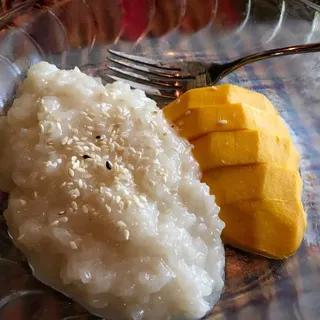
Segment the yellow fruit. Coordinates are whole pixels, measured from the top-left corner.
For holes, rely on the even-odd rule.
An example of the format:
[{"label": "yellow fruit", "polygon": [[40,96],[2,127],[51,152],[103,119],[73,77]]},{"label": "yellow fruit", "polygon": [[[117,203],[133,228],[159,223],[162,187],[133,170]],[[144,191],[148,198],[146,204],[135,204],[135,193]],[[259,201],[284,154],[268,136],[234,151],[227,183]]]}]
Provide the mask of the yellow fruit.
[{"label": "yellow fruit", "polygon": [[257,200],[261,199],[272,200],[301,201],[302,189],[302,180],[297,170],[292,170],[285,168],[262,165],[248,165],[246,166],[236,166],[219,168],[210,170],[204,173],[202,179],[210,188],[211,194],[215,195],[217,204],[221,206],[228,204],[246,200]]},{"label": "yellow fruit", "polygon": [[218,167],[251,164],[257,163],[260,164],[266,164],[280,166],[296,169],[299,168],[300,156],[294,145],[289,137],[279,137],[270,132],[253,130],[246,130],[242,131],[222,132],[214,132],[206,135],[192,142],[194,146],[193,153],[194,157],[199,163],[202,171]]},{"label": "yellow fruit", "polygon": [[201,108],[206,106],[226,104],[244,103],[261,110],[273,113],[277,113],[270,101],[263,95],[259,93],[245,89],[244,88],[229,84],[225,84],[214,87],[208,87],[193,89],[188,91],[164,108],[163,111],[165,116],[169,121],[173,122],[193,109],[197,108]]},{"label": "yellow fruit", "polygon": [[297,250],[303,238],[303,235],[306,229],[306,215],[300,201],[290,201],[268,200],[264,199],[255,201],[245,201],[223,206],[220,212],[220,218],[225,222],[226,226],[222,234],[222,240],[226,243],[244,250],[250,252],[276,259],[282,259],[291,255]]},{"label": "yellow fruit", "polygon": [[206,106],[199,108],[195,108],[191,110],[185,115],[175,121],[175,125],[178,127],[179,135],[189,140],[193,140],[208,133],[214,132],[248,130],[265,130],[279,136],[289,137],[289,133],[282,119],[275,113],[267,113],[242,103],[237,103],[235,104],[228,104],[222,105]]}]

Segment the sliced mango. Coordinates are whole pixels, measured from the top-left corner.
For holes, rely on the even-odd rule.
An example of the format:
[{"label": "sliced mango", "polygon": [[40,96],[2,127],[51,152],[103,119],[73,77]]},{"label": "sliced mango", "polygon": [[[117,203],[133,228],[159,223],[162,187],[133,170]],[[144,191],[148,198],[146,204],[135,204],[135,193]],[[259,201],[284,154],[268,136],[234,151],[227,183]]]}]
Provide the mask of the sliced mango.
[{"label": "sliced mango", "polygon": [[188,91],[164,108],[163,111],[165,116],[169,121],[173,122],[195,108],[201,108],[206,106],[226,104],[244,103],[266,112],[277,113],[271,102],[262,94],[237,86],[229,84],[224,84],[218,86],[193,89]]},{"label": "sliced mango", "polygon": [[209,169],[218,167],[259,163],[260,164],[267,163],[271,165],[281,166],[295,169],[299,168],[300,156],[294,145],[289,137],[279,137],[271,133],[265,131],[251,130],[245,130],[243,131],[221,132],[214,132],[206,135],[192,142],[194,146],[193,152],[195,159],[199,162],[201,170],[205,171]]},{"label": "sliced mango", "polygon": [[297,250],[301,243],[306,227],[306,215],[300,201],[290,201],[268,200],[265,199],[256,201],[245,201],[223,206],[220,211],[220,217],[226,224],[222,234],[222,240],[226,243],[244,250],[275,259],[282,259],[291,255]]},{"label": "sliced mango", "polygon": [[179,135],[189,140],[192,140],[209,133],[214,132],[249,130],[265,130],[271,132],[276,135],[285,137],[289,137],[289,132],[282,119],[276,113],[267,113],[243,103],[236,103],[236,104],[208,106],[192,109],[187,114],[176,120],[175,125],[178,127]]},{"label": "sliced mango", "polygon": [[292,170],[285,168],[263,165],[248,165],[246,166],[240,166],[226,167],[209,170],[203,174],[202,181],[206,183],[210,188],[211,194],[215,195],[217,204],[221,207],[222,205],[248,200],[255,200],[264,199],[294,201],[294,202],[301,201],[302,189],[302,180],[297,170]]}]

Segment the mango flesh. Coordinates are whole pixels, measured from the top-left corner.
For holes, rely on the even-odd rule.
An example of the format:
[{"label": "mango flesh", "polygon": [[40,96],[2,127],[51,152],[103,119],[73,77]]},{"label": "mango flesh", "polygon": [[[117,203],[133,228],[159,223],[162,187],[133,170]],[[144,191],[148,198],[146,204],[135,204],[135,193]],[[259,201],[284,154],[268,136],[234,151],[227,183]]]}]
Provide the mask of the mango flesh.
[{"label": "mango flesh", "polygon": [[275,259],[282,259],[289,256],[295,252],[299,247],[306,229],[306,215],[300,201],[286,201],[262,199],[253,201],[244,201],[222,206],[220,213],[220,217],[226,224],[222,234],[222,238],[225,243],[241,249]]},{"label": "mango flesh", "polygon": [[271,133],[265,131],[251,130],[246,130],[242,131],[220,132],[212,132],[192,142],[194,146],[193,155],[200,165],[202,172],[215,167],[242,165],[258,163],[259,164],[270,164],[277,166],[281,166],[295,169],[299,168],[300,156],[294,145],[289,137],[279,137]]},{"label": "mango flesh", "polygon": [[298,171],[285,168],[262,165],[248,165],[246,166],[241,166],[227,167],[210,170],[204,173],[202,179],[210,188],[211,193],[215,195],[217,204],[221,207],[225,204],[247,200],[270,199],[293,201],[300,201],[302,193],[302,181]]},{"label": "mango flesh", "polygon": [[213,132],[229,131],[252,130],[268,130],[276,135],[283,137],[289,137],[289,133],[287,128],[281,118],[276,113],[267,113],[242,103],[238,103],[234,104],[226,104],[222,105],[206,106],[199,108],[195,108],[191,110],[186,114],[178,119],[175,124],[179,129],[179,135],[189,140],[193,140],[206,134]]},{"label": "mango flesh", "polygon": [[257,109],[268,112],[277,113],[271,102],[262,94],[237,86],[229,84],[224,84],[219,86],[211,87],[197,88],[188,91],[164,108],[163,112],[167,120],[173,122],[193,109],[216,105],[227,104],[245,103]]},{"label": "mango flesh", "polygon": [[298,171],[300,163],[300,156],[284,123],[269,100],[261,94],[232,85],[221,85],[221,86],[197,89],[191,90],[163,109],[164,114],[169,121],[173,122],[180,135],[190,141],[194,146],[194,156],[199,163],[203,173],[202,181],[209,185],[211,193],[216,196],[216,202],[221,208],[220,217],[227,224],[221,236],[225,243],[241,249],[275,259],[282,259],[294,253],[298,248],[303,238],[307,221],[301,200],[302,188],[302,181]]}]

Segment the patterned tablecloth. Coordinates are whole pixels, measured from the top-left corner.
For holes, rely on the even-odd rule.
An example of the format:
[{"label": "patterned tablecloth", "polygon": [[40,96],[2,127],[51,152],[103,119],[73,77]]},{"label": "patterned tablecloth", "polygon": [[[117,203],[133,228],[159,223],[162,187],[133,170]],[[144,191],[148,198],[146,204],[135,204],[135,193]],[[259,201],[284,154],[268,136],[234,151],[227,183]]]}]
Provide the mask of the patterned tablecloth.
[{"label": "patterned tablecloth", "polygon": [[[122,10],[117,1],[98,0],[76,1],[78,0],[45,2],[51,9],[35,5],[38,1],[2,1],[0,44],[0,92],[2,111],[9,104],[13,94],[13,88],[31,63],[44,59],[64,67],[80,66],[86,72],[104,78],[108,72],[106,58],[108,48],[112,45],[121,50],[158,58],[162,60],[195,59],[206,61],[226,61],[257,50],[302,43],[320,41],[320,23],[317,2],[289,0],[241,0],[237,1],[197,0],[144,0],[122,1]],[[208,319],[253,319],[316,320],[320,318],[320,102],[320,54],[307,55],[273,59],[245,67],[223,80],[262,92],[270,98],[289,126],[302,156],[301,173],[305,182],[304,201],[308,214],[308,228],[302,245],[294,256],[280,263],[248,254],[227,247],[226,287],[221,301],[216,305]],[[43,320],[72,319],[82,320],[93,319],[81,307],[35,280],[24,258],[12,245],[7,235],[4,221],[0,216],[0,320],[39,319]],[[11,10],[15,5],[22,6],[19,10]],[[130,29],[133,21],[139,21],[135,27]],[[1,206],[5,209],[5,194]],[[8,65],[14,65],[15,69],[9,70]]]}]

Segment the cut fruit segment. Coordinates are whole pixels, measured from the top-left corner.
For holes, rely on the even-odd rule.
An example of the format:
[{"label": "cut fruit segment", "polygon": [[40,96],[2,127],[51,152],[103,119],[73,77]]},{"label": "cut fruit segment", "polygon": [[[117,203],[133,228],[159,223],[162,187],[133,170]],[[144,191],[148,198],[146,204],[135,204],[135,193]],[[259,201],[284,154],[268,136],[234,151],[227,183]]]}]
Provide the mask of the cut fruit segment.
[{"label": "cut fruit segment", "polygon": [[221,207],[222,205],[248,200],[257,200],[261,199],[295,201],[301,201],[302,189],[302,180],[297,170],[290,170],[286,168],[262,165],[249,165],[245,166],[239,166],[219,168],[207,171],[203,174],[202,181],[206,183],[210,188],[211,194],[215,195],[217,204]]},{"label": "cut fruit segment", "polygon": [[199,163],[202,171],[217,167],[252,164],[266,164],[280,166],[295,169],[299,168],[300,160],[300,156],[296,148],[289,137],[280,137],[266,131],[250,130],[243,131],[221,132],[214,132],[206,135],[192,142],[194,146],[193,153],[195,158]]},{"label": "cut fruit segment", "polygon": [[275,259],[282,259],[291,255],[297,250],[301,243],[306,227],[306,215],[300,201],[290,201],[264,200],[254,201],[244,201],[221,207],[220,218],[225,222],[226,226],[223,231],[222,236],[223,242],[241,249]]},{"label": "cut fruit segment", "polygon": [[281,118],[277,114],[264,112],[258,109],[242,103],[238,103],[236,104],[227,104],[223,105],[207,106],[190,110],[187,114],[176,120],[175,124],[178,128],[179,135],[189,140],[192,140],[209,133],[214,132],[236,131],[245,130],[265,130],[279,136],[289,137],[289,131]]},{"label": "cut fruit segment", "polygon": [[225,84],[214,87],[208,87],[193,89],[188,91],[163,109],[164,114],[167,119],[168,120],[173,122],[184,115],[189,111],[196,108],[201,108],[206,106],[226,104],[245,103],[257,109],[268,112],[277,113],[271,102],[262,94],[230,84]]}]

